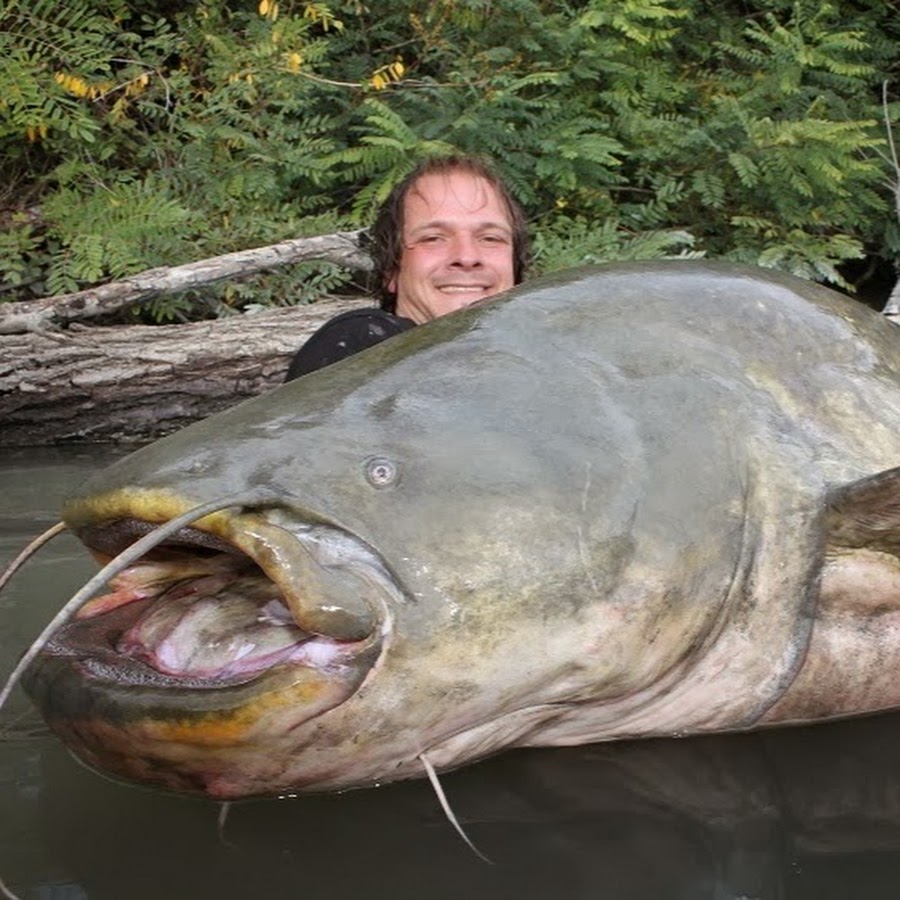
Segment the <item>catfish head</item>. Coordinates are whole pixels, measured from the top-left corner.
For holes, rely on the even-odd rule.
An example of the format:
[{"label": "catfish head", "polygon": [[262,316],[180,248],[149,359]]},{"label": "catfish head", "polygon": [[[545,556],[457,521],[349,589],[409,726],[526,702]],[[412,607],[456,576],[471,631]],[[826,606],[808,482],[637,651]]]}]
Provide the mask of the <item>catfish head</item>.
[{"label": "catfish head", "polygon": [[[84,485],[65,507],[64,521],[104,563],[155,527],[213,499],[259,491],[257,504],[212,513],[183,528],[119,573],[56,634],[29,673],[25,684],[52,726],[86,764],[125,778],[221,797],[357,786],[423,774],[421,753],[445,769],[510,745],[559,713],[555,703],[595,692],[598,641],[625,617],[619,609],[600,630],[593,604],[629,552],[627,529],[634,505],[623,490],[623,456],[624,433],[596,436],[597,397],[558,403],[559,391],[575,396],[549,358],[535,360],[531,341],[508,322],[489,327],[496,305],[434,323],[172,435],[121,460]],[[643,618],[636,609],[601,664],[609,693],[650,678],[659,661],[636,673],[623,664],[629,632],[637,640]],[[602,506],[611,525],[598,534],[596,511]],[[603,472],[602,458],[616,460],[614,480]]]}]

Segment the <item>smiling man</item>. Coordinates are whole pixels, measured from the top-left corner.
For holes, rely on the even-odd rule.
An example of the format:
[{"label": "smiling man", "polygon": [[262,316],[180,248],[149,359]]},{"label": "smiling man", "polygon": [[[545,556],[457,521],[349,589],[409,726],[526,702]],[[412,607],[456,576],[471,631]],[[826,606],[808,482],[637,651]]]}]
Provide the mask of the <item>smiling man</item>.
[{"label": "smiling man", "polygon": [[396,313],[420,324],[463,307],[514,285],[513,249],[513,228],[506,205],[490,183],[466,171],[457,170],[446,173],[421,176],[405,199],[400,258],[396,273],[388,279],[387,290],[396,295]]},{"label": "smiling man", "polygon": [[287,373],[286,381],[332,363],[401,332],[457,310],[502,291],[522,281],[528,261],[528,242],[524,214],[500,178],[487,163],[474,156],[447,156],[427,159],[392,190],[381,208],[369,235],[381,301],[380,308],[359,309],[337,316],[314,333],[294,358]]}]

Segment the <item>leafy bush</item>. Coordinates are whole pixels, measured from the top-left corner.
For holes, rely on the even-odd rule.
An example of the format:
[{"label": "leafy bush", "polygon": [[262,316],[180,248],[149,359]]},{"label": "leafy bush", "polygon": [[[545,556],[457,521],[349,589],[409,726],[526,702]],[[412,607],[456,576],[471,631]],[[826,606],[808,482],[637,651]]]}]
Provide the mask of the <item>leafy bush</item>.
[{"label": "leafy bush", "polygon": [[[846,261],[864,256],[894,262],[899,251],[890,182],[897,179],[885,157],[881,87],[895,73],[900,55],[896,4],[865,0],[841,5],[803,0],[584,0],[566,5],[531,0],[398,0],[387,10],[350,0],[325,3],[207,0],[186,6],[159,0],[8,0],[0,9],[0,70],[6,90],[0,104],[3,192],[0,196],[0,279],[7,299],[71,290],[154,266],[171,265],[288,238],[365,224],[392,184],[425,154],[456,149],[492,155],[531,214],[539,269],[549,270],[584,261],[696,253],[769,265],[840,284]],[[322,263],[156,303],[156,318],[210,314],[249,303],[302,302],[339,287],[346,275]]]}]

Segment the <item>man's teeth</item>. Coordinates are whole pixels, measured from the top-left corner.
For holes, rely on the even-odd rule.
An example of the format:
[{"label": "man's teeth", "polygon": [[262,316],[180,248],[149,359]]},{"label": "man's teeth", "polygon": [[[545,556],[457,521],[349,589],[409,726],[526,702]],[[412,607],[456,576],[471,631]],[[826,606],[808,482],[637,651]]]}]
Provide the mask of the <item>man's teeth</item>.
[{"label": "man's teeth", "polygon": [[446,293],[459,293],[484,292],[487,288],[480,285],[452,285],[448,286],[441,286],[439,290]]}]

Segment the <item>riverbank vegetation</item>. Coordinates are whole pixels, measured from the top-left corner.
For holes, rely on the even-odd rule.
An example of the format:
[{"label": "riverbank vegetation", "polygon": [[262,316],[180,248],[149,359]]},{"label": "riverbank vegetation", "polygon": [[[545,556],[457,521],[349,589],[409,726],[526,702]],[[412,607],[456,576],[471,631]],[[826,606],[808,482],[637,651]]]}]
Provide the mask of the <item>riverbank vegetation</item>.
[{"label": "riverbank vegetation", "polygon": [[[862,292],[900,259],[895,165],[891,155],[890,123],[900,120],[900,5],[894,0],[570,0],[439,0],[377,4],[353,0],[208,0],[190,3],[150,0],[3,0],[0,17],[0,300],[14,301],[70,292],[152,268],[174,265],[299,237],[360,228],[392,185],[424,154],[458,150],[492,155],[530,214],[538,269],[546,271],[584,262],[691,254],[773,266]],[[140,314],[148,321],[205,318],[252,304],[286,305],[341,291],[351,275],[332,261],[309,261],[243,279],[157,298]]]}]

